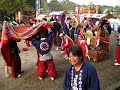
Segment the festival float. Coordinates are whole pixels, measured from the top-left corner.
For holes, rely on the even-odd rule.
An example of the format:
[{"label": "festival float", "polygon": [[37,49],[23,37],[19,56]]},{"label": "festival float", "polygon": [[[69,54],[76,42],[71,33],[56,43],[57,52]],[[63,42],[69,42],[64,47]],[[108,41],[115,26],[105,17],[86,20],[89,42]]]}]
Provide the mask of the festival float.
[{"label": "festival float", "polygon": [[111,14],[98,14],[98,11],[99,7],[92,4],[89,5],[85,7],[82,7],[82,12],[79,16],[80,18],[80,22],[84,21],[82,20],[86,21],[85,20],[87,21],[88,19],[91,20],[94,26],[94,32],[96,32],[96,33],[94,36],[93,33],[89,32],[89,31],[85,33],[85,38],[87,39],[85,39],[88,45],[88,58],[98,62],[99,61],[104,60],[106,59],[109,52],[108,53],[109,44],[111,44],[110,42],[108,33],[106,31],[108,30],[102,25],[107,24],[108,24],[107,20],[111,18],[115,18],[113,19],[117,18]]}]

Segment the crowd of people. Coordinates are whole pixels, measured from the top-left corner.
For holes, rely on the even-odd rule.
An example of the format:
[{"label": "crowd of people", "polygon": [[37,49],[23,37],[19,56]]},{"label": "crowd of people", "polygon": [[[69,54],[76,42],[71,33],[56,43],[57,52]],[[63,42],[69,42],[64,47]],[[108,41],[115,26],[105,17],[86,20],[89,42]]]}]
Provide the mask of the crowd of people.
[{"label": "crowd of people", "polygon": [[[88,56],[89,60],[90,58],[88,52],[90,44],[90,41],[91,37],[95,37],[94,47],[98,47],[101,45],[100,41],[101,37],[103,37],[108,36],[107,41],[104,42],[108,44],[110,40],[111,28],[107,20],[100,20],[98,24],[94,23],[91,19],[86,19],[81,22],[77,19],[74,16],[73,18],[67,17],[64,23],[61,23],[61,22],[57,20],[57,18],[52,17],[48,22],[47,18],[43,18],[41,21],[37,22],[37,20],[30,20],[30,25],[34,27],[36,25],[39,23],[47,24],[51,23],[54,27],[55,28],[48,27],[44,30],[39,30],[39,32],[30,39],[26,40],[27,46],[31,47],[30,46],[30,41],[36,50],[38,58],[37,59],[36,65],[37,73],[37,77],[41,80],[45,78],[45,74],[46,70],[48,72],[48,76],[53,80],[57,77],[57,73],[53,58],[54,57],[51,53],[51,49],[54,45],[56,46],[56,50],[60,50],[60,52],[64,54],[63,58],[68,59],[71,64],[70,65],[67,69],[66,72],[63,87],[64,90],[100,90],[99,80],[97,74],[96,69],[90,64],[86,62]],[[5,75],[8,79],[9,75],[9,69],[7,68],[11,67],[13,77],[16,78],[20,77],[22,72],[21,67],[21,59],[19,55],[20,51],[16,43],[21,41],[13,38],[9,38],[9,34],[7,38],[9,42],[5,42],[4,45],[0,45],[2,55],[6,63],[5,70]],[[118,41],[116,51],[116,56],[115,61],[116,61],[115,65],[120,65],[120,54],[119,56],[120,50],[120,35],[115,35]],[[6,17],[5,20],[2,25],[1,23],[0,30],[0,38],[2,37],[3,29],[6,29],[6,25],[10,24],[8,19]],[[8,52],[5,51],[7,50]]]}]

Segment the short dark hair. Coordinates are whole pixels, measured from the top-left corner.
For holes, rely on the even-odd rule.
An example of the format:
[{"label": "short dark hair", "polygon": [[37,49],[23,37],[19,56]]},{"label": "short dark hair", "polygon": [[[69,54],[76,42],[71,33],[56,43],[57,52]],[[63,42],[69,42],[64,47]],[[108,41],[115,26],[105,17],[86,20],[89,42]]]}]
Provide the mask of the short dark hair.
[{"label": "short dark hair", "polygon": [[74,45],[70,47],[68,51],[68,57],[70,53],[70,52],[75,56],[82,57],[81,61],[83,62],[84,61],[82,49],[81,47],[77,45]]},{"label": "short dark hair", "polygon": [[42,18],[42,20],[47,21],[47,18]]},{"label": "short dark hair", "polygon": [[10,21],[8,17],[5,16],[4,19],[6,21]]},{"label": "short dark hair", "polygon": [[67,20],[71,20],[70,16],[69,18],[68,16]]},{"label": "short dark hair", "polygon": [[48,30],[41,30],[40,32],[40,36],[41,38],[48,37]]},{"label": "short dark hair", "polygon": [[36,18],[35,20],[34,18],[34,22],[37,22]]},{"label": "short dark hair", "polygon": [[54,21],[53,16],[50,20],[50,21]]}]

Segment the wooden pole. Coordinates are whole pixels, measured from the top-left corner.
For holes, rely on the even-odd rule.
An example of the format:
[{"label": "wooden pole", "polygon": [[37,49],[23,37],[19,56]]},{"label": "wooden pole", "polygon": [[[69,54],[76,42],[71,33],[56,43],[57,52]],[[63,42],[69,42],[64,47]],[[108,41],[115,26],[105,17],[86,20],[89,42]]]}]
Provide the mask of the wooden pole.
[{"label": "wooden pole", "polygon": [[23,0],[20,0],[20,19],[23,20],[23,14],[22,16],[23,12]]}]

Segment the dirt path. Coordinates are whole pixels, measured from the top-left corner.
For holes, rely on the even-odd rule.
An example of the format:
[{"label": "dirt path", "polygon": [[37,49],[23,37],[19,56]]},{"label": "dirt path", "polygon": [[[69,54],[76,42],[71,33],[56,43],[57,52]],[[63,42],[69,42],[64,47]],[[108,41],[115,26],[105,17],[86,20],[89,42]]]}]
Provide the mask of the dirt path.
[{"label": "dirt path", "polygon": [[[32,46],[30,47],[28,51],[23,51],[22,48],[26,46],[25,45],[24,41],[20,42],[19,41],[18,45],[21,51],[20,55],[21,57],[22,64],[22,68],[24,71],[23,75],[19,78],[15,79],[11,77],[7,79],[4,76],[4,69],[5,63],[0,53],[0,90],[62,90],[62,86],[65,70],[69,63],[68,60],[66,60],[62,58],[64,56],[59,52],[61,51],[55,51],[55,48],[52,49],[52,54],[53,54],[56,67],[58,75],[58,76],[55,81],[51,81],[47,75],[46,73],[46,78],[41,81],[36,77],[36,70],[35,65],[37,60],[36,49]],[[90,61],[88,60],[86,61],[92,64],[96,67],[98,75],[100,80],[100,84],[101,90],[104,90],[109,87],[119,82],[120,82],[120,66],[114,66],[115,51],[116,43],[116,39],[115,39],[112,34],[112,38],[111,42],[114,44],[110,44],[109,48],[109,52],[108,57],[107,59],[99,62],[93,62],[91,59]]]}]

